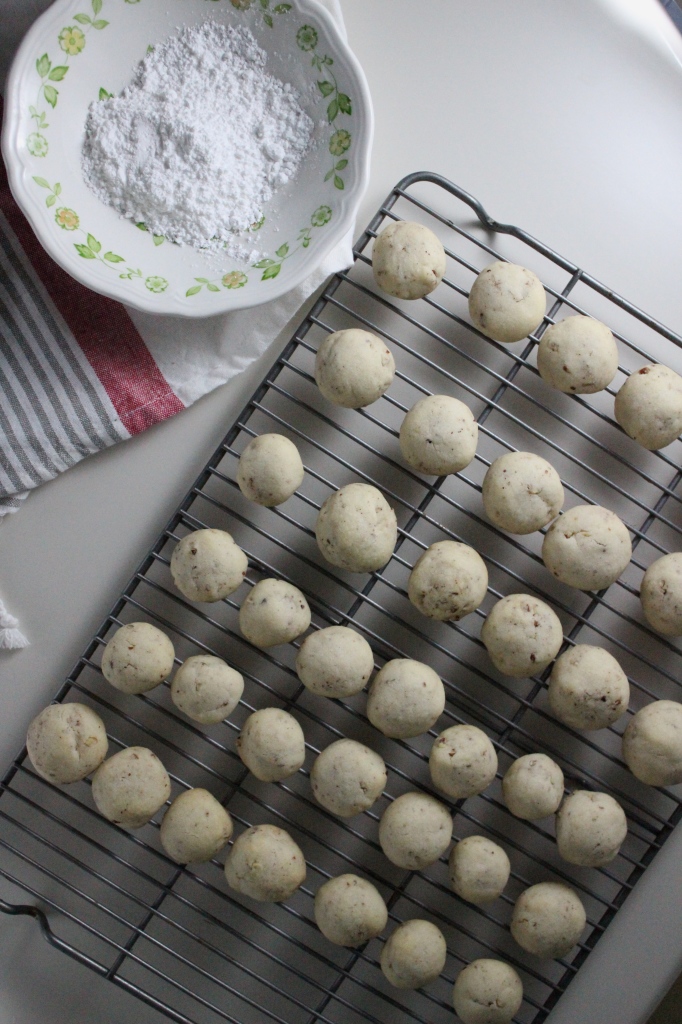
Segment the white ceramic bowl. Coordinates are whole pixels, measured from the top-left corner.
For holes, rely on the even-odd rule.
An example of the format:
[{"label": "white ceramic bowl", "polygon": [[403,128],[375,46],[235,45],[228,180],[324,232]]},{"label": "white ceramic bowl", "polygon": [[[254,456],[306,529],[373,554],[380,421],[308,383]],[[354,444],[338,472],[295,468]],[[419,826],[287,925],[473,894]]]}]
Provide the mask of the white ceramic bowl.
[{"label": "white ceramic bowl", "polygon": [[[370,97],[364,75],[330,15],[314,0],[181,0],[57,0],[29,30],[13,62],[6,90],[2,148],[12,192],[46,250],[68,273],[91,289],[146,311],[189,316],[206,316],[269,301],[301,283],[350,229],[367,182],[373,123]],[[266,255],[253,266],[224,261],[143,231],[96,198],[81,178],[81,148],[88,105],[100,97],[100,89],[117,95],[131,79],[133,69],[148,49],[176,32],[179,24],[193,25],[209,18],[233,24],[247,24],[268,54],[268,70],[297,87],[302,105],[315,121],[317,144],[294,179],[266,205],[264,223],[257,230],[257,247]]]}]

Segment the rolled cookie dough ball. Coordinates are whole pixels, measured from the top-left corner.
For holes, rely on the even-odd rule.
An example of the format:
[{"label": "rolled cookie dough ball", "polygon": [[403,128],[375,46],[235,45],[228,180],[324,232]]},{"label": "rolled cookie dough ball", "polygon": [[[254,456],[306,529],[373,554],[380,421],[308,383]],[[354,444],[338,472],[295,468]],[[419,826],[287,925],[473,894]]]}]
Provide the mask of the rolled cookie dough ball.
[{"label": "rolled cookie dough ball", "polygon": [[443,621],[457,621],[480,606],[487,592],[488,576],[486,566],[479,554],[467,544],[446,540],[434,543],[421,555],[411,572],[408,583],[408,596],[413,605],[427,617]]},{"label": "rolled cookie dough ball", "polygon": [[517,678],[527,677],[541,672],[556,656],[561,646],[563,635],[561,623],[554,611],[545,603],[527,594],[512,594],[501,599],[493,606],[481,630],[481,638],[495,667],[502,673]]},{"label": "rolled cookie dough ball", "polygon": [[171,790],[170,779],[160,759],[148,748],[133,746],[120,751],[107,760],[97,769],[92,781],[92,795],[98,810],[106,819],[127,829],[137,829],[146,824],[170,797]]},{"label": "rolled cookie dough ball", "polygon": [[546,299],[544,288],[535,274],[526,268],[507,262],[497,261],[483,269],[476,278],[469,294],[469,313],[474,324],[485,336],[504,343],[513,343],[525,337],[539,325],[545,313]]},{"label": "rolled cookie dough ball", "polygon": [[498,765],[497,754],[488,736],[480,729],[474,726],[462,724],[453,726],[443,731],[433,744],[429,760],[429,767],[432,780],[436,787],[454,799],[460,799],[478,794],[487,788],[494,779]]},{"label": "rolled cookie dough ball", "polygon": [[323,697],[342,698],[354,695],[363,689],[370,677],[374,667],[374,656],[369,643],[357,632],[345,626],[331,626],[312,633],[303,641],[296,659],[296,669],[299,679],[309,691]]},{"label": "rolled cookie dough ball", "polygon": [[238,704],[244,689],[244,682],[241,674],[227,665],[221,658],[208,655],[197,655],[187,658],[177,671],[171,685],[171,697],[177,708],[190,718],[203,724],[214,724],[222,721],[229,716]]},{"label": "rolled cookie dough ball", "polygon": [[344,874],[329,880],[320,887],[314,899],[314,916],[319,929],[328,940],[341,946],[358,947],[381,933],[386,925],[388,917],[386,904],[377,889],[369,882],[353,874]]},{"label": "rolled cookie dough ball", "polygon": [[525,820],[538,820],[556,813],[564,794],[564,777],[561,768],[547,755],[540,753],[526,754],[515,760],[507,771],[502,781],[502,788],[504,803],[513,815]]},{"label": "rolled cookie dough ball", "polygon": [[315,360],[314,376],[322,395],[333,404],[346,408],[358,409],[371,404],[379,399],[392,383],[395,373],[395,363],[392,353],[381,339],[367,331],[359,329],[348,329],[329,334],[318,348]]},{"label": "rolled cookie dough ball", "polygon": [[443,279],[446,269],[446,258],[443,245],[431,230],[419,223],[403,221],[388,224],[375,240],[372,255],[373,274],[377,285],[388,294],[403,299],[419,299],[431,293]]},{"label": "rolled cookie dough ball", "polygon": [[289,898],[306,879],[306,863],[301,849],[285,830],[269,824],[263,824],[249,828],[238,837],[231,848],[225,863],[225,874],[228,885],[237,892],[262,902],[280,902]]},{"label": "rolled cookie dough ball", "polygon": [[283,709],[268,707],[254,712],[246,720],[236,743],[237,752],[248,769],[261,781],[277,781],[295,774],[303,765],[305,758],[305,743],[303,730],[295,718]]},{"label": "rolled cookie dough ball", "polygon": [[575,315],[549,326],[543,335],[538,347],[537,356],[538,371],[547,384],[565,393],[591,394],[601,391],[611,383],[618,369],[618,349],[614,338],[608,327],[599,321],[585,315]]},{"label": "rolled cookie dough ball", "polygon": [[594,730],[608,727],[627,711],[630,693],[628,679],[616,659],[604,649],[589,645],[578,645],[565,651],[556,661],[550,677],[548,691],[549,704],[553,714],[562,722],[575,729]]},{"label": "rolled cookie dough ball", "polygon": [[549,462],[529,452],[511,452],[496,459],[487,470],[483,483],[482,492],[483,505],[490,520],[501,529],[514,534],[525,535],[540,529],[552,521],[560,512],[564,499],[564,492],[559,475]]},{"label": "rolled cookie dough ball", "polygon": [[557,848],[561,857],[570,863],[582,866],[598,867],[608,863],[616,857],[627,834],[627,821],[621,805],[608,794],[581,790],[577,790],[565,799],[557,814],[556,825]]},{"label": "rolled cookie dough ball", "polygon": [[160,840],[167,855],[180,864],[209,861],[226,845],[233,833],[232,818],[211,793],[201,787],[182,792],[171,804],[163,818],[160,829]]},{"label": "rolled cookie dough ball", "polygon": [[645,706],[632,717],[623,735],[622,748],[623,758],[631,771],[638,779],[652,786],[670,786],[682,782],[682,704],[668,700],[660,700]]},{"label": "rolled cookie dough ball", "polygon": [[650,565],[644,575],[641,586],[640,598],[644,615],[653,629],[666,636],[673,637],[682,636],[682,552],[675,552],[661,557]]},{"label": "rolled cookie dough ball", "polygon": [[395,799],[382,815],[379,828],[379,841],[385,855],[393,864],[406,869],[419,871],[438,860],[446,851],[451,841],[453,824],[450,812],[440,801],[425,793],[408,792]]},{"label": "rolled cookie dough ball", "polygon": [[447,955],[446,941],[440,929],[429,921],[417,919],[413,919],[400,924],[386,942],[382,951],[380,961],[382,971],[390,984],[399,989],[418,989],[439,977],[444,968]]},{"label": "rolled cookie dough ball", "polygon": [[456,473],[468,466],[475,455],[478,437],[478,426],[469,407],[461,401],[446,395],[432,395],[418,400],[404,418],[400,429],[399,440],[402,455],[411,467],[419,472],[436,476]]},{"label": "rolled cookie dough ball", "polygon": [[293,585],[283,580],[269,578],[261,581],[254,586],[245,599],[239,611],[239,623],[241,631],[245,638],[257,647],[264,648],[291,642],[306,631],[310,625],[311,617],[310,609],[303,593]]},{"label": "rolled cookie dough ball", "polygon": [[455,982],[453,993],[454,1008],[462,1024],[508,1024],[520,1008],[523,998],[523,988],[521,980],[515,970],[504,962],[491,959],[479,959],[472,962],[460,972]]},{"label": "rolled cookie dough ball", "polygon": [[232,594],[239,586],[246,575],[248,564],[247,556],[237,545],[229,533],[216,529],[202,529],[187,535],[176,545],[171,556],[170,569],[175,585],[187,599],[198,602],[216,602]]},{"label": "rolled cookie dough ball", "polygon": [[102,673],[109,683],[122,692],[130,694],[139,694],[150,690],[166,679],[172,670],[174,661],[174,647],[167,635],[151,624],[144,622],[127,623],[118,629],[106,646],[102,655]]},{"label": "rolled cookie dough ball", "polygon": [[341,739],[334,742],[322,751],[314,761],[310,775],[311,786],[314,797],[324,808],[342,817],[350,817],[370,808],[384,791],[387,779],[386,766],[379,754],[360,743],[350,739]]},{"label": "rolled cookie dough ball", "polygon": [[88,706],[78,703],[65,703],[48,706],[35,717],[29,725],[26,742],[28,755],[35,770],[41,777],[54,784],[63,785],[79,781],[97,769],[106,757],[108,743],[105,726],[98,714]]},{"label": "rolled cookie dough ball", "polygon": [[325,559],[333,565],[351,572],[372,572],[381,568],[390,560],[397,540],[397,523],[395,513],[379,490],[369,484],[356,483],[343,486],[325,501],[319,513],[315,529],[318,546]]},{"label": "rolled cookie dough ball", "polygon": [[616,395],[614,410],[616,420],[626,433],[645,448],[651,450],[658,450],[672,443],[682,433],[682,377],[668,367],[658,364],[653,364],[642,368],[629,376]]},{"label": "rolled cookie dough ball", "polygon": [[237,475],[237,483],[245,497],[262,506],[271,507],[281,504],[293,495],[304,479],[304,470],[300,455],[294,443],[287,437],[274,433],[267,433],[252,439],[246,447],[239,460]]},{"label": "rolled cookie dough ball", "polygon": [[466,838],[457,843],[451,852],[449,860],[449,875],[451,885],[456,894],[466,901],[476,905],[482,905],[493,901],[500,896],[508,881],[511,868],[508,856],[502,847],[482,836],[475,835]]},{"label": "rolled cookie dough ball", "polygon": [[555,521],[546,532],[542,548],[542,557],[546,567],[560,581],[579,590],[601,590],[615,582],[629,563],[632,553],[632,548],[629,533],[623,522],[611,510],[590,504],[572,507]]},{"label": "rolled cookie dough ball", "polygon": [[443,712],[445,705],[445,691],[441,678],[428,666],[412,659],[395,659],[386,663],[376,676],[370,687],[367,704],[367,716],[372,724],[386,736],[394,738],[407,738],[420,735],[432,727]]},{"label": "rolled cookie dough ball", "polygon": [[514,939],[524,950],[544,959],[554,959],[564,957],[578,942],[586,923],[586,912],[576,892],[564,883],[544,882],[532,886],[522,892],[515,903],[511,924],[511,932]]}]

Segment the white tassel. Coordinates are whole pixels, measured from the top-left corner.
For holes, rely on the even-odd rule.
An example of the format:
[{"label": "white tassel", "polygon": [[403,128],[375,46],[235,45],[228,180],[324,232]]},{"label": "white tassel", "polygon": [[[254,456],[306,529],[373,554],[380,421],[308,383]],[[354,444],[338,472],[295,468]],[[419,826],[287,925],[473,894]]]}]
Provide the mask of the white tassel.
[{"label": "white tassel", "polygon": [[18,620],[8,612],[2,600],[0,598],[0,650],[9,650],[25,648],[29,645],[29,641],[18,628]]}]

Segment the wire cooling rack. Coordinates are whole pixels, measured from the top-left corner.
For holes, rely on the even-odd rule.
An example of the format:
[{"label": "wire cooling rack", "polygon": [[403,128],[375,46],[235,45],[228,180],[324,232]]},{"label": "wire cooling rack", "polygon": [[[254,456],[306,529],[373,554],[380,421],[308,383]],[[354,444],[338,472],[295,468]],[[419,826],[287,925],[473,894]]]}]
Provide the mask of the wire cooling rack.
[{"label": "wire cooling rack", "polygon": [[[617,656],[631,680],[631,713],[653,698],[679,698],[680,662],[677,646],[649,631],[639,608],[638,587],[647,564],[681,545],[680,441],[662,453],[647,453],[623,434],[612,420],[613,396],[627,373],[654,357],[680,370],[680,338],[523,231],[494,222],[471,196],[436,174],[413,174],[397,184],[358,242],[354,267],[334,277],[286,346],[132,579],[56,698],[85,701],[103,714],[113,751],[133,743],[151,746],[172,776],[173,795],[190,786],[204,785],[229,807],[238,829],[263,821],[285,826],[304,850],[309,872],[304,886],[284,905],[258,904],[227,890],[220,862],[180,868],[163,855],[156,822],[127,834],[96,814],[87,781],[59,790],[38,778],[23,751],[1,782],[0,877],[31,896],[33,906],[14,906],[7,886],[0,907],[10,913],[33,913],[52,944],[183,1024],[315,1024],[452,1022],[451,986],[461,966],[479,956],[502,957],[518,969],[526,992],[517,1023],[543,1022],[681,816],[678,793],[648,789],[628,774],[620,758],[620,737],[627,715],[610,729],[580,735],[561,725],[548,713],[546,677],[513,681],[495,674],[479,639],[481,622],[497,597],[526,590],[547,599],[562,620],[566,644],[600,644]],[[341,702],[319,699],[301,688],[293,668],[297,644],[260,652],[241,639],[236,614],[248,587],[273,574],[303,587],[313,612],[313,628],[349,622],[371,642],[378,664],[402,655],[430,663],[445,681],[448,701],[437,731],[456,722],[473,722],[488,731],[499,753],[500,773],[488,792],[453,805],[455,838],[481,832],[505,845],[513,873],[504,895],[487,909],[465,905],[448,888],[446,859],[417,874],[389,864],[378,846],[378,819],[388,803],[405,790],[430,790],[427,757],[436,731],[408,742],[388,740],[373,730],[364,716],[365,694]],[[621,579],[604,593],[583,594],[554,581],[540,560],[541,534],[512,538],[489,525],[481,507],[481,481],[491,460],[514,447],[547,456],[563,477],[568,505],[594,501],[617,511],[633,533],[633,560]],[[171,635],[179,662],[199,651],[223,656],[246,677],[245,697],[229,721],[202,730],[176,712],[165,685],[144,696],[122,696],[102,680],[101,649],[120,623],[142,619],[155,623]],[[578,869],[558,859],[551,820],[533,824],[510,817],[501,800],[500,777],[515,757],[539,749],[559,761],[569,786],[608,791],[621,801],[628,815],[629,833],[618,857],[604,869]],[[372,880],[389,903],[389,933],[398,922],[418,916],[434,920],[447,936],[448,956],[443,977],[420,992],[391,989],[378,967],[384,936],[355,951],[332,946],[314,928],[312,896],[325,879],[350,869]],[[356,479],[381,487],[398,514],[399,538],[393,559],[381,572],[361,577],[334,570],[318,554],[312,530],[319,507],[334,489]],[[622,366],[612,387],[594,396],[570,397],[548,389],[535,370],[536,343],[549,322],[582,311],[606,321],[618,339]],[[408,470],[400,457],[397,434],[403,415],[419,397],[444,391],[470,404],[479,422],[479,451],[465,472],[431,482]],[[396,357],[397,376],[387,395],[364,411],[336,409],[322,399],[311,377],[315,351],[327,332],[349,326],[366,327],[386,340]],[[544,282],[551,304],[542,326],[524,343],[509,347],[490,342],[468,324],[465,298],[477,272],[496,257],[532,267]],[[491,583],[483,607],[456,625],[425,620],[407,601],[409,569],[429,543],[445,538],[463,539],[483,553]],[[375,291],[369,257],[372,240],[386,222],[402,218],[425,222],[442,238],[449,258],[446,279],[432,296],[416,302],[394,302]],[[589,922],[582,940],[566,959],[546,962],[529,957],[512,941],[508,927],[514,899],[531,882],[567,880],[584,900]],[[340,736],[353,736],[380,751],[389,766],[387,791],[369,813],[340,821],[313,802],[309,768],[318,751]],[[249,555],[249,579],[233,599],[200,607],[185,601],[171,583],[168,558],[178,538],[204,525],[227,528]],[[308,750],[303,770],[280,784],[263,784],[247,773],[235,752],[236,733],[251,710],[269,704],[291,709],[304,728]],[[307,472],[301,489],[283,507],[269,511],[245,502],[235,483],[238,456],[251,438],[264,431],[283,431],[299,445]]]}]

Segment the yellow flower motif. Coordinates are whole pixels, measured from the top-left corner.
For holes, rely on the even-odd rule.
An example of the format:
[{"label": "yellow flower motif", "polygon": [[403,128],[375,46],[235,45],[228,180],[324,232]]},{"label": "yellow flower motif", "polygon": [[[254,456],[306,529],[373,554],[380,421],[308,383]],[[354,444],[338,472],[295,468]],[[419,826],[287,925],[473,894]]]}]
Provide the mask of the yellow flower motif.
[{"label": "yellow flower motif", "polygon": [[306,52],[314,49],[318,42],[318,35],[316,30],[312,26],[304,25],[298,30],[296,38],[299,48]]},{"label": "yellow flower motif", "polygon": [[83,32],[78,27],[66,27],[59,33],[59,43],[61,48],[69,55],[76,55],[84,49],[86,40]]},{"label": "yellow flower motif", "polygon": [[222,283],[226,289],[237,289],[242,287],[247,283],[248,279],[247,275],[240,271],[232,271],[224,275],[222,279]]},{"label": "yellow flower motif", "polygon": [[332,216],[332,209],[326,205],[322,205],[311,215],[311,224],[315,227],[320,227],[329,222]]},{"label": "yellow flower motif", "polygon": [[40,157],[46,157],[48,150],[48,143],[45,137],[39,133],[35,132],[28,135],[26,142],[28,150],[33,156]]},{"label": "yellow flower motif", "polygon": [[168,282],[165,278],[158,276],[148,276],[145,280],[145,285],[148,290],[154,293],[160,293],[165,291],[168,286]]},{"label": "yellow flower motif", "polygon": [[65,230],[72,231],[79,227],[79,218],[75,211],[68,208],[59,208],[55,214],[55,219],[58,225]]},{"label": "yellow flower motif", "polygon": [[338,156],[347,151],[351,144],[351,135],[346,129],[340,129],[333,134],[330,140],[329,149],[332,154]]}]

